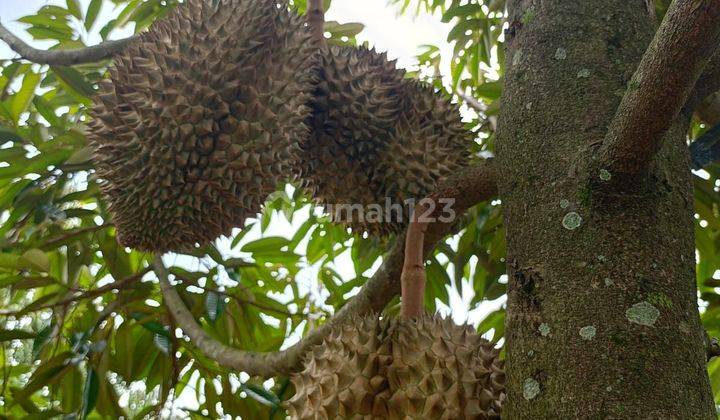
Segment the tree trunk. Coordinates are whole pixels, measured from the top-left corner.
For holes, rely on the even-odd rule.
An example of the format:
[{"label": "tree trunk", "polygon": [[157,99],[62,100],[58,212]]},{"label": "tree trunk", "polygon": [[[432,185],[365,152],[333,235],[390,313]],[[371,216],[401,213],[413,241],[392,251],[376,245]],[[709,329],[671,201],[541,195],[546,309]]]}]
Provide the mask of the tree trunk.
[{"label": "tree trunk", "polygon": [[510,26],[506,33],[507,61],[502,111],[498,127],[497,152],[501,194],[507,227],[509,290],[506,332],[508,395],[504,416],[510,419],[571,418],[663,418],[696,419],[715,418],[715,409],[705,366],[704,340],[697,307],[692,190],[685,134],[690,119],[686,112],[680,116],[666,137],[662,149],[647,175],[620,195],[592,188],[585,172],[604,135],[639,60],[653,36],[655,24],[644,0],[509,0]]}]

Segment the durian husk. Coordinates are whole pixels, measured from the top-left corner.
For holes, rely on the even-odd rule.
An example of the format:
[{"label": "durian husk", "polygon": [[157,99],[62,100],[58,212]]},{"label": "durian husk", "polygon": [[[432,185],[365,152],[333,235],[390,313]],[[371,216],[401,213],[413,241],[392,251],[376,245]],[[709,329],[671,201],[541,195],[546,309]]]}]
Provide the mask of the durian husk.
[{"label": "durian husk", "polygon": [[405,206],[401,219],[385,217],[382,223],[362,219],[356,214],[329,214],[334,221],[347,224],[355,231],[381,236],[399,232],[409,221],[408,208],[414,207],[407,200],[420,200],[433,191],[438,182],[467,164],[468,151],[474,137],[463,125],[458,108],[430,86],[416,80],[406,78],[403,70],[397,69],[394,61],[389,61],[385,55],[362,47],[330,46],[323,49],[320,58],[318,81],[313,94],[312,115],[308,123],[312,133],[301,144],[300,176],[302,184],[322,206],[359,205],[366,209],[371,205],[380,205],[384,209],[397,204]]},{"label": "durian husk", "polygon": [[209,242],[243,224],[246,218],[256,214],[269,194],[291,174],[300,139],[307,135],[306,121],[311,113],[308,104],[314,76],[314,56],[318,47],[301,18],[289,12],[286,1],[248,0],[189,0],[175,8],[118,57],[110,69],[110,79],[102,83],[93,108],[89,137],[102,190],[118,232],[118,239],[123,245],[145,251],[183,251]]},{"label": "durian husk", "polygon": [[427,316],[416,318],[379,318],[375,316],[366,316],[349,322],[334,330],[328,338],[309,353],[303,370],[291,378],[297,392],[286,404],[290,417],[298,419],[499,419],[505,395],[505,378],[502,361],[498,357],[498,350],[467,326],[458,326],[449,319]]}]

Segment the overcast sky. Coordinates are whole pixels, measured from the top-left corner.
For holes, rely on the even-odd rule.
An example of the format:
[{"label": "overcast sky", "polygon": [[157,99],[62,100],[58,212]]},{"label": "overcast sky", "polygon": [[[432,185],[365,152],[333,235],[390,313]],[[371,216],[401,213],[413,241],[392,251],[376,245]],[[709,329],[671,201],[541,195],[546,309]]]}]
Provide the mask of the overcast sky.
[{"label": "overcast sky", "polygon": [[[400,67],[409,67],[415,63],[415,56],[419,51],[418,46],[425,44],[436,44],[446,39],[449,28],[448,24],[443,24],[437,16],[422,15],[417,17],[399,16],[396,7],[387,6],[387,0],[334,0],[326,19],[337,21],[341,23],[358,22],[365,24],[365,29],[359,37],[360,42],[367,41],[381,51],[388,51],[390,58],[398,58]],[[7,27],[27,41],[31,40],[23,30],[25,25],[15,22],[18,18],[35,12],[45,4],[65,4],[64,0],[0,0],[0,19]],[[106,0],[98,22],[104,22],[118,14],[110,0]],[[4,44],[0,42],[0,58],[12,58],[12,53]],[[92,34],[90,42],[97,42],[96,34]],[[86,8],[89,0],[80,0]],[[38,48],[48,44],[34,43]],[[116,33],[116,37],[124,34]]]}]

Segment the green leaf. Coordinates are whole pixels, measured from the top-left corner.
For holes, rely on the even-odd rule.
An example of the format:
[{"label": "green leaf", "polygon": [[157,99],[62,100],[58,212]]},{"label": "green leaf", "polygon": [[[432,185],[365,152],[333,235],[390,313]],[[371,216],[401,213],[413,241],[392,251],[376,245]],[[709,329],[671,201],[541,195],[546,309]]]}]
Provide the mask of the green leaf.
[{"label": "green leaf", "polygon": [[69,352],[63,352],[40,365],[31,377],[29,382],[24,386],[22,390],[14,394],[15,401],[20,401],[28,398],[43,387],[56,380],[63,375],[73,369],[73,366],[67,364],[67,360],[73,357],[73,354]]},{"label": "green leaf", "polygon": [[241,250],[243,252],[259,254],[279,252],[284,247],[289,245],[290,241],[283,237],[273,236],[271,237],[266,237],[246,244]]},{"label": "green leaf", "polygon": [[64,19],[70,16],[70,12],[65,8],[60,7],[55,5],[46,5],[39,9],[38,14],[54,16],[58,19]]},{"label": "green leaf", "polygon": [[20,261],[28,267],[39,271],[46,272],[50,271],[50,262],[47,254],[42,251],[38,249],[32,249],[25,252],[22,256]]},{"label": "green leaf", "polygon": [[106,25],[99,30],[100,35],[103,40],[107,40],[107,39],[109,35],[114,29],[116,27],[117,21],[118,20],[114,19],[109,21]]},{"label": "green leaf", "polygon": [[83,19],[82,11],[81,8],[80,4],[78,0],[66,0],[67,8],[70,13],[77,18],[81,20]]},{"label": "green leaf", "polygon": [[458,17],[462,18],[466,16],[483,15],[482,8],[481,4],[476,3],[472,3],[464,5],[461,5],[458,3],[453,2],[453,6],[452,6],[443,14],[442,18],[442,22],[449,23],[453,18]]},{"label": "green leaf", "polygon": [[33,103],[36,109],[40,114],[51,126],[56,127],[63,127],[64,123],[61,119],[56,116],[55,110],[49,102],[41,96],[34,96]]},{"label": "green leaf", "polygon": [[36,334],[20,330],[12,330],[0,329],[0,342],[4,342],[13,340],[18,339],[34,339],[36,336]]},{"label": "green leaf", "polygon": [[88,146],[78,150],[65,161],[65,165],[76,165],[86,163],[91,161],[93,150],[91,147]]},{"label": "green leaf", "polygon": [[93,87],[80,72],[71,67],[59,66],[52,66],[51,68],[58,78],[63,81],[66,85],[81,96],[89,97],[94,95],[95,91]]},{"label": "green leaf", "polygon": [[8,65],[5,65],[0,74],[3,77],[0,77],[0,89],[5,89],[15,78],[17,74],[25,72],[25,66],[23,66],[18,62],[14,62]]},{"label": "green leaf", "polygon": [[15,254],[4,253],[0,253],[0,268],[4,269],[15,270],[19,270],[22,266],[20,262],[20,256]]},{"label": "green leaf", "polygon": [[62,30],[53,28],[49,28],[34,26],[26,30],[28,33],[32,35],[34,39],[39,40],[46,40],[69,41],[72,39],[72,31]]},{"label": "green leaf", "polygon": [[468,19],[460,22],[450,31],[447,38],[448,42],[450,42],[458,40],[462,40],[472,35],[467,34],[469,31],[470,33],[477,32],[481,26],[483,20],[477,19]]},{"label": "green leaf", "polygon": [[248,396],[261,403],[268,406],[273,407],[280,407],[281,402],[278,396],[259,385],[250,383],[244,383],[240,385],[240,390],[246,392]]},{"label": "green leaf", "polygon": [[58,19],[52,15],[46,14],[39,14],[37,15],[32,15],[23,17],[17,20],[20,22],[29,24],[35,26],[55,30],[70,35],[72,34],[72,30],[67,24],[67,20],[63,18]]},{"label": "green leaf", "polygon": [[341,37],[345,36],[350,37],[356,36],[358,34],[364,29],[364,25],[361,23],[350,23],[340,24],[336,22],[326,22],[324,28],[326,32],[330,32],[334,37]]},{"label": "green leaf", "polygon": [[33,341],[32,350],[33,359],[37,359],[41,351],[45,345],[51,337],[53,329],[53,325],[51,324],[45,327],[39,331]]},{"label": "green leaf", "polygon": [[496,100],[500,98],[502,91],[502,84],[499,80],[495,82],[491,82],[485,83],[476,87],[474,91],[477,95],[490,100]]},{"label": "green leaf", "polygon": [[239,231],[235,236],[232,241],[231,246],[234,249],[240,243],[247,233],[251,231],[254,225],[254,223],[253,222],[249,222],[245,227],[245,228]]},{"label": "green leaf", "polygon": [[485,319],[479,324],[478,329],[478,334],[484,334],[492,329],[494,330],[493,337],[491,341],[495,344],[504,334],[505,316],[506,314],[504,309],[499,309],[487,315]]},{"label": "green leaf", "polygon": [[146,329],[158,335],[163,335],[169,338],[169,333],[163,325],[156,321],[143,321],[149,317],[145,314],[139,313],[131,313],[131,317],[137,321]]},{"label": "green leaf", "polygon": [[93,25],[102,7],[103,0],[92,0],[89,5],[86,14],[85,22],[84,26],[88,32]]},{"label": "green leaf", "polygon": [[15,130],[6,127],[0,126],[0,143],[11,142],[22,142],[23,138],[17,134]]},{"label": "green leaf", "polygon": [[99,389],[99,379],[95,370],[91,367],[88,371],[84,387],[83,394],[82,405],[83,409],[81,418],[85,419],[94,408],[98,399]]},{"label": "green leaf", "polygon": [[21,114],[26,111],[35,94],[35,90],[40,80],[40,75],[31,71],[25,74],[20,90],[14,95],[10,110],[13,119],[17,122]]},{"label": "green leaf", "polygon": [[[451,280],[448,274],[446,267],[439,263],[435,257],[431,257],[431,263],[426,267],[427,275],[427,290],[426,295],[433,300],[437,298],[445,304],[449,304],[449,296],[446,285],[447,286],[451,284]],[[455,270],[462,269],[456,266]]]}]

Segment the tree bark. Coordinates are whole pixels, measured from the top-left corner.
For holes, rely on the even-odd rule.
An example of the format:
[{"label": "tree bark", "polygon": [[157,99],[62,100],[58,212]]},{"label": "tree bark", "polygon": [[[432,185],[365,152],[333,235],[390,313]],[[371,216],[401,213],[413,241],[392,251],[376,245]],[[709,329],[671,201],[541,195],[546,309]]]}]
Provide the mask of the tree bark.
[{"label": "tree bark", "polygon": [[598,149],[641,58],[653,36],[654,26],[643,1],[613,0],[509,0],[510,27],[506,33],[507,61],[496,148],[500,187],[507,229],[509,290],[506,335],[508,397],[503,416],[509,419],[571,418],[661,418],[696,419],[715,418],[715,409],[705,366],[705,353],[697,303],[692,192],[685,134],[690,118],[686,111],[676,118],[663,141],[659,153],[631,193],[619,194],[591,188],[583,171],[599,155]]}]

